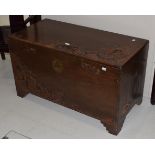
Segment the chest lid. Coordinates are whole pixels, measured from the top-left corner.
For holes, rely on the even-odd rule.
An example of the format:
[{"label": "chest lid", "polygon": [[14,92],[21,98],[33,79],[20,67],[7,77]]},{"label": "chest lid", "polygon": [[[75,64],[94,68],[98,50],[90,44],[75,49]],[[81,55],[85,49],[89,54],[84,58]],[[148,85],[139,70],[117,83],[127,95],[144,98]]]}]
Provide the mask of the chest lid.
[{"label": "chest lid", "polygon": [[120,67],[122,66],[137,53],[149,42],[143,39],[127,36],[120,34],[99,30],[82,26],[75,25],[57,21],[45,19],[36,24],[32,25],[24,30],[13,34],[10,38],[13,39],[18,39],[16,40],[27,42],[31,44],[35,44],[41,46],[54,49],[71,54],[78,56],[109,65],[115,67]]}]

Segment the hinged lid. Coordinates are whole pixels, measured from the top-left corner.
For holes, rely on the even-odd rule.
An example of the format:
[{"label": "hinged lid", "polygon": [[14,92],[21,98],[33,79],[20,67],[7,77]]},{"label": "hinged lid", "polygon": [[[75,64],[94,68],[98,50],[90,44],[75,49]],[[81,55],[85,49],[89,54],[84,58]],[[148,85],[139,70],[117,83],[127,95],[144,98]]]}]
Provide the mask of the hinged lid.
[{"label": "hinged lid", "polygon": [[114,33],[90,28],[61,22],[47,19],[44,19],[36,24],[32,25],[26,29],[12,35],[11,38],[19,39],[19,40],[28,42],[33,44],[37,44],[45,47],[57,49],[57,50],[72,54],[105,64],[116,67],[121,67],[132,57],[143,48],[148,41],[143,39],[132,37]]}]

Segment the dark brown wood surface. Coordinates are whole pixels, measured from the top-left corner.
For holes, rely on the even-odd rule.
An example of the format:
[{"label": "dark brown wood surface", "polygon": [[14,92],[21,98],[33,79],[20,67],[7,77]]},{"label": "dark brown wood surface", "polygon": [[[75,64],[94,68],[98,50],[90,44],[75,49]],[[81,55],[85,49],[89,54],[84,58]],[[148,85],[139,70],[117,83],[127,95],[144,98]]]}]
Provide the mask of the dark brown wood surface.
[{"label": "dark brown wood surface", "polygon": [[17,92],[18,96],[23,97],[27,94],[30,93],[52,101],[100,120],[106,127],[109,132],[116,135],[120,132],[127,114],[135,104],[140,104],[142,100],[148,47],[148,41],[146,40],[136,38],[132,40],[135,37],[130,37],[113,33],[74,25],[50,20],[43,20],[27,29],[11,36],[10,39],[11,57]]},{"label": "dark brown wood surface", "polygon": [[[65,51],[65,52],[74,54],[85,58],[103,63],[104,63],[111,66],[120,67],[123,65],[135,55],[140,50],[144,47],[147,42],[147,40],[127,36],[109,32],[80,26],[75,25],[57,21],[45,19],[33,25],[24,31],[15,34],[14,37],[18,38],[19,39],[30,43],[37,44],[51,48],[58,49],[61,51]],[[70,46],[65,46],[65,43],[70,43]]]},{"label": "dark brown wood surface", "polygon": [[155,72],[154,74],[153,84],[152,89],[151,98],[151,102],[154,106],[155,104]]}]

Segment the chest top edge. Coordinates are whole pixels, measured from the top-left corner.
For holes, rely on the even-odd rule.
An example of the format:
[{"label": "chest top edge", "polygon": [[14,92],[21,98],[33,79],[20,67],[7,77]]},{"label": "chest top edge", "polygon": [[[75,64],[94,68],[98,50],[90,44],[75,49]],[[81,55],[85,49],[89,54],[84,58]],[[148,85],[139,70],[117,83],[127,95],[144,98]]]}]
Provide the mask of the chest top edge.
[{"label": "chest top edge", "polygon": [[119,68],[121,67],[143,47],[148,41],[143,39],[132,37],[105,31],[95,29],[76,25],[57,21],[45,19],[33,25],[22,31],[16,33],[10,36],[10,40],[16,40],[20,41],[53,49],[85,58]]}]

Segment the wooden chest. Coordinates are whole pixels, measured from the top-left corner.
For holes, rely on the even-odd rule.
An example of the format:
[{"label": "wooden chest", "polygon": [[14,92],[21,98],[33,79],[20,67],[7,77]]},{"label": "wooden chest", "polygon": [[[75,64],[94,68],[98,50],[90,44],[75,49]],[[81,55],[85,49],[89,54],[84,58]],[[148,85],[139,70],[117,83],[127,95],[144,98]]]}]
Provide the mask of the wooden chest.
[{"label": "wooden chest", "polygon": [[123,35],[89,28],[66,23],[46,19],[35,24],[24,30],[14,34],[11,36],[9,42],[11,50],[11,57],[15,81],[17,93],[18,96],[23,97],[29,93],[36,95],[77,111],[98,119],[102,122],[110,133],[117,135],[120,131],[126,116],[132,107],[136,104],[140,104],[142,100],[148,49],[148,41],[143,39]]}]

